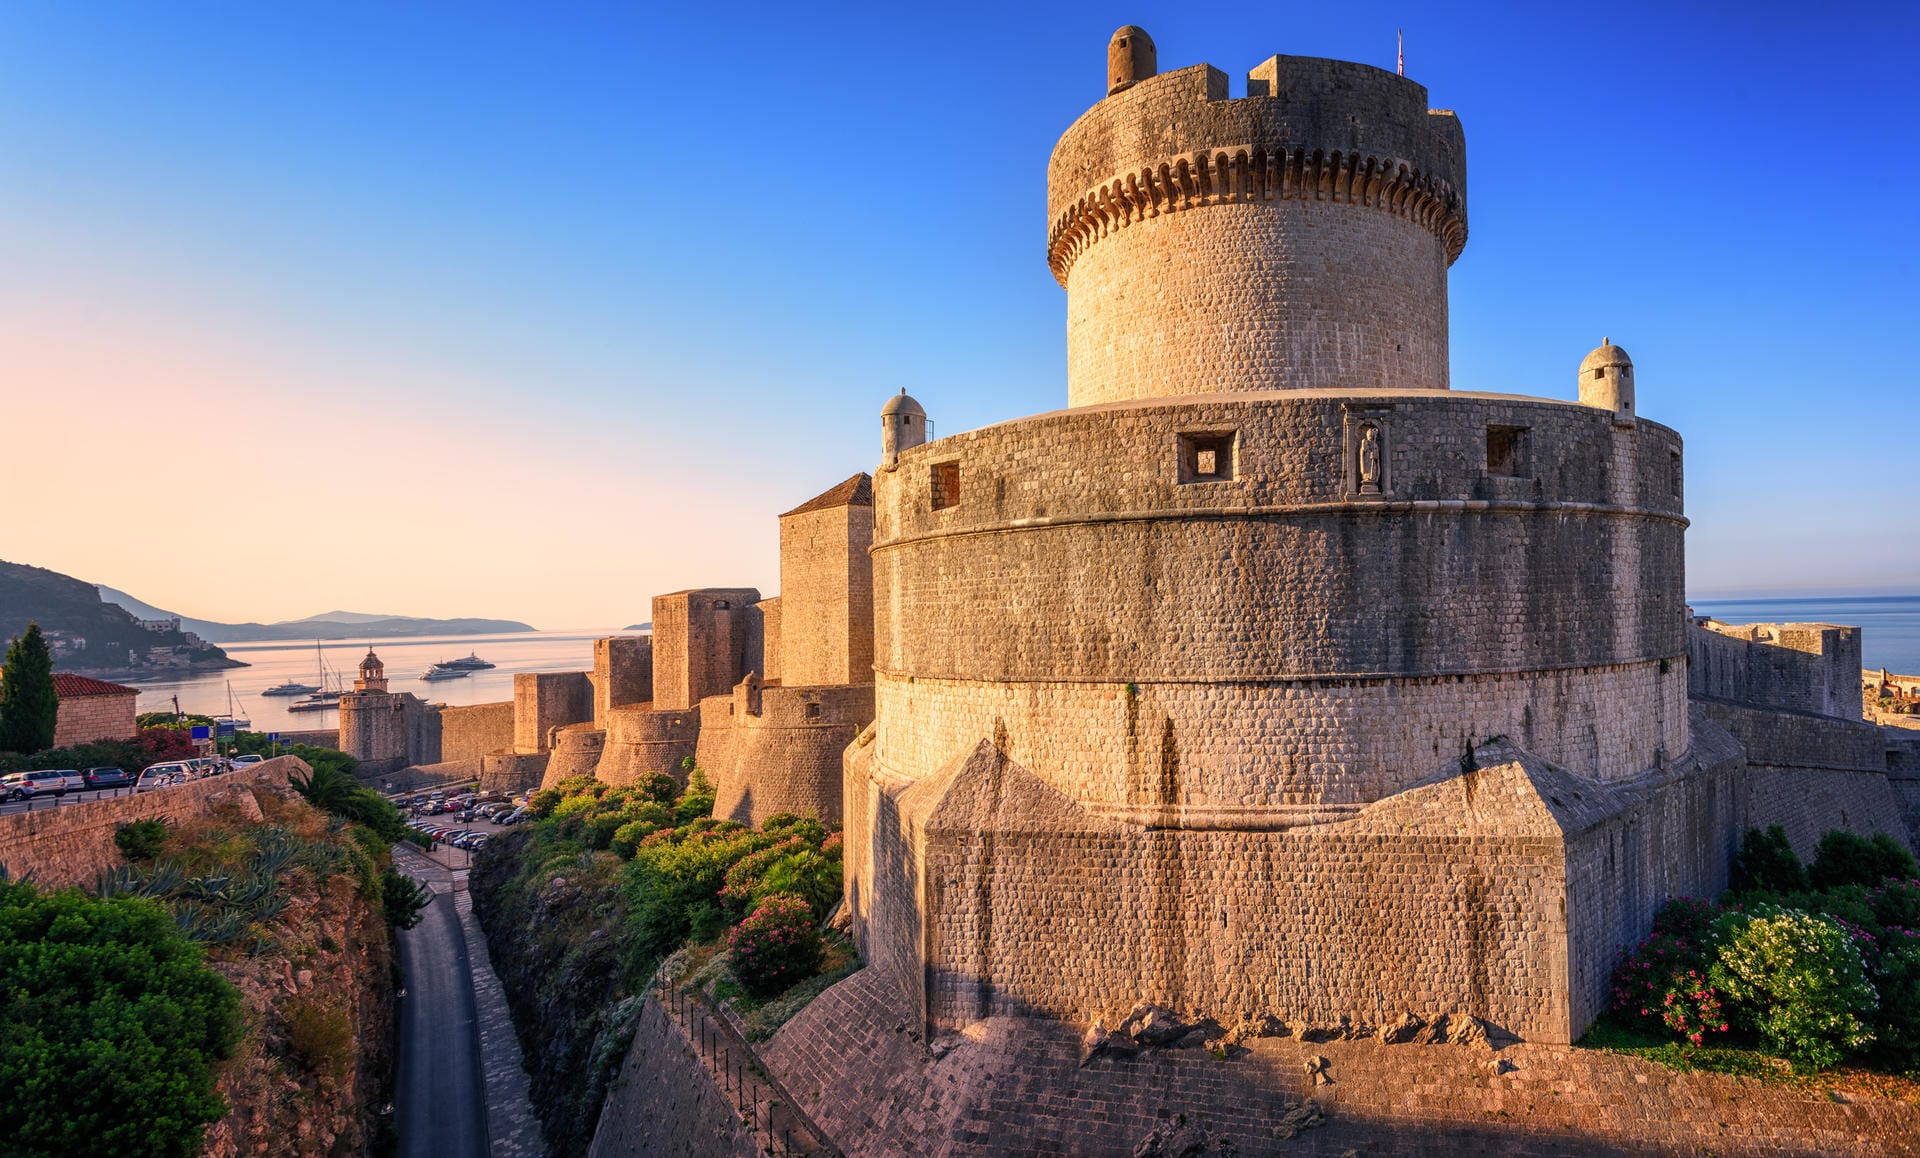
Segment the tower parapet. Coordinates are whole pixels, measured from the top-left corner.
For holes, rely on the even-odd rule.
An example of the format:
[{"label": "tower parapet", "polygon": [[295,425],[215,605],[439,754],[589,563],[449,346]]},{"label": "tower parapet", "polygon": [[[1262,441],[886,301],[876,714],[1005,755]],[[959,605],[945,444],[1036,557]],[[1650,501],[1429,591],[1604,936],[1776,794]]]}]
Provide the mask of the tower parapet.
[{"label": "tower parapet", "polygon": [[1204,64],[1134,80],[1087,111],[1060,138],[1049,165],[1049,265],[1069,295],[1069,402],[1075,406],[1148,397],[1284,388],[1444,389],[1448,386],[1447,271],[1467,242],[1465,144],[1455,115],[1428,107],[1425,87],[1384,70],[1350,62],[1276,55],[1249,73],[1247,98],[1229,99],[1226,73]]}]

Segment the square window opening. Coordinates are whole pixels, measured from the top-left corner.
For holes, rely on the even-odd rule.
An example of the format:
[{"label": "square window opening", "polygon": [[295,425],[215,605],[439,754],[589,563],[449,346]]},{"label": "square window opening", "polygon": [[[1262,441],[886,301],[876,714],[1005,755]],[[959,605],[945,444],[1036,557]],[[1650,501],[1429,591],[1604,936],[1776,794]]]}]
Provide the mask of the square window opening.
[{"label": "square window opening", "polygon": [[1487,474],[1508,477],[1524,477],[1527,472],[1527,443],[1528,427],[1489,425],[1486,432]]},{"label": "square window opening", "polygon": [[930,477],[931,508],[935,510],[945,509],[958,505],[961,493],[961,473],[959,461],[932,464]]},{"label": "square window opening", "polygon": [[821,714],[821,705],[817,703],[807,703],[805,706],[805,718],[809,720],[816,720],[820,718]]},{"label": "square window opening", "polygon": [[1681,497],[1683,476],[1681,454],[1676,451],[1670,451],[1669,475],[1670,489],[1672,496],[1677,499]]},{"label": "square window opening", "polygon": [[1236,432],[1214,432],[1180,434],[1178,441],[1178,479],[1181,484],[1200,482],[1227,481],[1235,477]]}]

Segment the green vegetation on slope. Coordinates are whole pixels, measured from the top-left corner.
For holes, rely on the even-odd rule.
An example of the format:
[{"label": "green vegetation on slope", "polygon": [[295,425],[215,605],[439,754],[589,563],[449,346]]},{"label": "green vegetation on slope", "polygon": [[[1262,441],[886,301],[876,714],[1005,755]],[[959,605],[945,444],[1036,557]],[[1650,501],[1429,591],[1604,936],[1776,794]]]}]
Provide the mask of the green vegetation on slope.
[{"label": "green vegetation on slope", "polygon": [[536,821],[489,843],[474,861],[473,896],[514,1014],[552,1155],[584,1154],[608,1086],[623,1059],[648,981],[670,954],[689,953],[720,993],[783,1016],[853,966],[850,944],[818,928],[841,891],[841,837],[814,820],[783,815],[771,818],[758,830],[710,816],[714,796],[696,769],[684,793],[665,775],[620,788],[580,778],[534,795]]}]

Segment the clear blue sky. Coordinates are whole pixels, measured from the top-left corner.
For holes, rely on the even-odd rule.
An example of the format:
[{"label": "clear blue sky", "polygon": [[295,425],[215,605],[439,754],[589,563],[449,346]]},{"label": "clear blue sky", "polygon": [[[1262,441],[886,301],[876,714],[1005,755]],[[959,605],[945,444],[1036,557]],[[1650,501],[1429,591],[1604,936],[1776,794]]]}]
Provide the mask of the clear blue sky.
[{"label": "clear blue sky", "polygon": [[[1046,159],[1056,135],[1102,93],[1107,36],[1128,21],[1152,32],[1163,69],[1207,61],[1236,77],[1275,51],[1393,65],[1395,27],[1406,29],[1408,74],[1461,116],[1468,140],[1472,238],[1451,276],[1454,386],[1571,398],[1578,359],[1606,333],[1634,355],[1643,413],[1679,429],[1688,442],[1691,591],[1920,590],[1915,344],[1920,251],[1914,85],[1920,5],[1217,5],[885,7],[10,3],[0,6],[0,430],[30,440],[29,464],[72,481],[0,512],[0,556],[78,573],[194,615],[285,618],[327,609],[514,616],[545,626],[614,626],[645,617],[650,593],[698,584],[777,584],[775,515],[877,460],[877,406],[905,385],[948,433],[1064,404],[1064,297],[1044,265]],[[281,540],[307,547],[307,564],[266,584],[205,559]]]}]

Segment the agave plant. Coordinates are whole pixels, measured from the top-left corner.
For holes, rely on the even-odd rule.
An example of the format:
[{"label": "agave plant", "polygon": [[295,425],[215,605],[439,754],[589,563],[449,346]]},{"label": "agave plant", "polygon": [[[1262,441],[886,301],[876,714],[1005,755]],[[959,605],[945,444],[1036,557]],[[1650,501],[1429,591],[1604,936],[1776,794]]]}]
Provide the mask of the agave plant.
[{"label": "agave plant", "polygon": [[271,877],[276,876],[290,865],[299,857],[302,850],[301,842],[284,828],[275,826],[256,830],[256,851],[251,861],[254,871]]},{"label": "agave plant", "polygon": [[211,874],[206,876],[192,879],[186,882],[180,890],[181,894],[193,900],[208,903],[216,903],[226,900],[226,892],[233,879],[229,874]]},{"label": "agave plant", "polygon": [[132,896],[147,896],[145,875],[133,865],[121,864],[109,869],[100,870],[96,875],[94,894],[102,899]]},{"label": "agave plant", "polygon": [[290,897],[284,893],[272,893],[252,906],[250,914],[254,921],[263,923],[272,921],[284,911],[290,902]]}]

